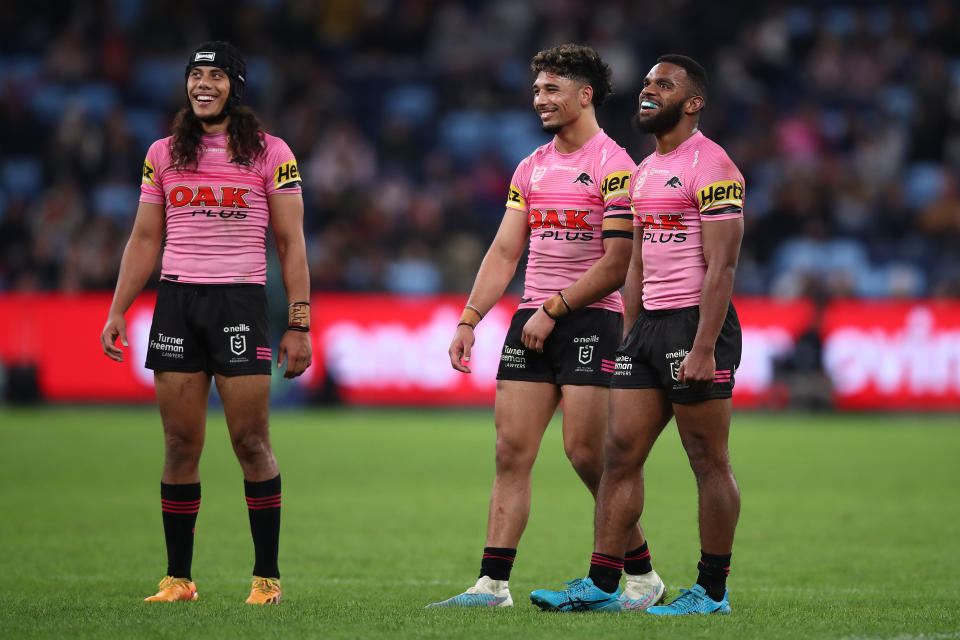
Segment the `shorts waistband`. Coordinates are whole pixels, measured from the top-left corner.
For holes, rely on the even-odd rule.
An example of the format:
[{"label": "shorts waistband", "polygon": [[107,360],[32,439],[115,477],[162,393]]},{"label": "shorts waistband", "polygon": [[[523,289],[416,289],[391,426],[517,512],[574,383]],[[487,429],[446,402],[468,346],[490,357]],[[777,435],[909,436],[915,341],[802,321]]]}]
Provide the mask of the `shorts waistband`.
[{"label": "shorts waistband", "polygon": [[171,286],[184,288],[205,289],[231,289],[258,288],[262,289],[266,286],[258,283],[194,283],[177,281],[166,279],[160,279],[160,286]]},{"label": "shorts waistband", "polygon": [[642,311],[643,316],[653,317],[670,315],[694,309],[699,309],[698,304],[693,306],[673,309],[668,309],[648,310],[644,308]]}]

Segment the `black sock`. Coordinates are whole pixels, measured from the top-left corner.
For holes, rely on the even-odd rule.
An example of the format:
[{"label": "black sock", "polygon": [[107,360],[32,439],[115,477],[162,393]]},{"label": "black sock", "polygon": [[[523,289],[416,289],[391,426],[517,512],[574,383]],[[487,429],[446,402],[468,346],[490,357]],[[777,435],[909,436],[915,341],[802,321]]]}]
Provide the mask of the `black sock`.
[{"label": "black sock", "polygon": [[624,561],[624,572],[631,575],[640,575],[652,572],[651,555],[646,541],[641,546],[627,552]]},{"label": "black sock", "polygon": [[698,565],[699,573],[697,584],[701,585],[711,599],[718,602],[722,600],[726,590],[726,579],[729,574],[730,568],[731,554],[721,555],[709,554],[701,551],[701,559]]},{"label": "black sock", "polygon": [[599,553],[593,553],[591,559],[590,567],[588,576],[598,588],[608,593],[612,593],[616,591],[619,585],[622,570],[624,565],[623,559]]},{"label": "black sock", "polygon": [[279,473],[275,478],[260,482],[252,482],[244,480],[245,493],[247,502],[250,525],[255,551],[255,563],[252,575],[270,578],[279,578],[278,557],[281,504],[281,478]]},{"label": "black sock", "polygon": [[501,580],[505,581],[509,580],[512,567],[514,563],[517,551],[515,548],[484,547],[481,565],[480,577],[487,576],[494,580]]},{"label": "black sock", "polygon": [[179,578],[191,579],[192,556],[196,521],[201,499],[201,483],[181,484],[168,484],[161,482],[161,495],[162,517],[168,560],[167,575]]}]

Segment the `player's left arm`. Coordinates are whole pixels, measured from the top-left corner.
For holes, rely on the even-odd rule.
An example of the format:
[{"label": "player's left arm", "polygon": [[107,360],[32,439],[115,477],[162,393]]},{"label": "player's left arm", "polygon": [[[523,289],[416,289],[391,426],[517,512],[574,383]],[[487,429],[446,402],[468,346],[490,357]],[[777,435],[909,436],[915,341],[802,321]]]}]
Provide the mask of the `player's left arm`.
[{"label": "player's left arm", "polygon": [[601,299],[621,287],[624,283],[632,252],[632,222],[628,220],[620,226],[630,229],[628,236],[603,239],[604,255],[596,262],[574,283],[548,299],[531,317],[523,328],[522,341],[527,348],[542,351],[544,342],[555,326],[557,318],[570,312],[586,306]]},{"label": "player's left arm", "polygon": [[743,217],[718,220],[702,219],[701,237],[706,268],[699,304],[699,323],[692,348],[679,367],[677,379],[683,384],[712,384],[715,376],[715,364],[714,353],[716,341],[725,320],[732,294],[740,247],[744,230]]},{"label": "player's left arm", "polygon": [[311,363],[312,349],[308,331],[310,324],[310,283],[303,227],[304,205],[301,193],[275,193],[268,196],[271,226],[275,237],[284,285],[289,307],[290,324],[279,345],[277,363],[278,369],[286,362],[285,378],[292,378],[301,375]]}]

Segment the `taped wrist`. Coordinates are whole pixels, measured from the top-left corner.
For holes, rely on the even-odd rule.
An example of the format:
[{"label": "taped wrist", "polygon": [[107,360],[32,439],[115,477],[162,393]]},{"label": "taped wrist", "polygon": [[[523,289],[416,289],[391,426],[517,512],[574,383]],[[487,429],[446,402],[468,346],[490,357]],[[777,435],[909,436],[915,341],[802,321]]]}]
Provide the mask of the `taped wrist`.
[{"label": "taped wrist", "polygon": [[473,328],[475,328],[483,316],[477,308],[472,305],[467,304],[464,309],[458,324],[458,326],[463,325],[467,325]]},{"label": "taped wrist", "polygon": [[543,304],[543,309],[548,316],[553,319],[557,319],[569,313],[570,309],[564,300],[561,294],[557,293],[546,300]]},{"label": "taped wrist", "polygon": [[310,302],[295,302],[288,305],[288,325],[287,329],[302,332],[308,332],[310,328]]}]

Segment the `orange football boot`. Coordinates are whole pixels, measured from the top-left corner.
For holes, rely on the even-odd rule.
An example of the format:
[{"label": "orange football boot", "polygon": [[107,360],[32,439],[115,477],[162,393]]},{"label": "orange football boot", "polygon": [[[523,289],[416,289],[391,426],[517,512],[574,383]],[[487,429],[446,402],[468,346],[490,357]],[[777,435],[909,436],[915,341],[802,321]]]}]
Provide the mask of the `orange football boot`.
[{"label": "orange football boot", "polygon": [[144,602],[164,602],[187,601],[194,601],[198,599],[198,595],[196,585],[187,578],[177,578],[170,576],[166,576],[159,584],[159,590],[157,594],[145,598]]},{"label": "orange football boot", "polygon": [[281,599],[281,584],[279,579],[275,578],[266,578],[254,576],[250,596],[246,599],[246,603],[251,604],[260,604],[264,605],[279,604]]}]

